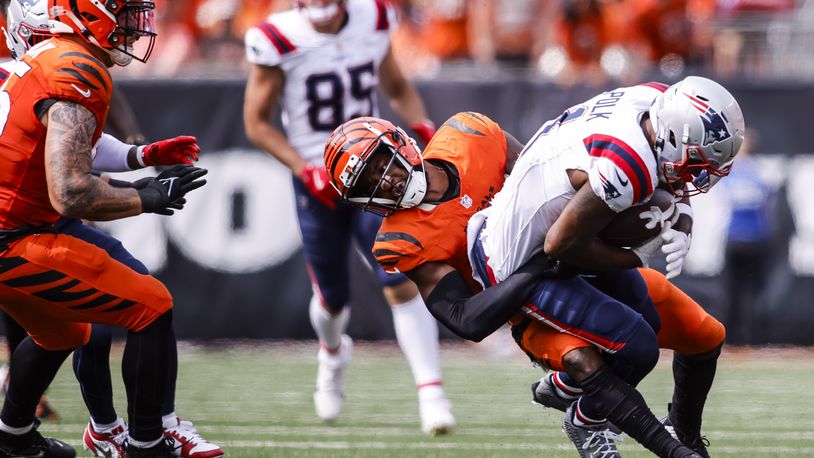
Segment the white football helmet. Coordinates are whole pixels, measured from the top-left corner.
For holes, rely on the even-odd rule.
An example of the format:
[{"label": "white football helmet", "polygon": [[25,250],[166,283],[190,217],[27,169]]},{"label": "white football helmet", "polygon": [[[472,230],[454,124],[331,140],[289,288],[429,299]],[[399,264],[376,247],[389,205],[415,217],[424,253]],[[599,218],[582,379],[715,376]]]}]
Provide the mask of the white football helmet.
[{"label": "white football helmet", "polygon": [[683,187],[683,182],[692,183],[694,190],[689,190],[690,194],[706,192],[724,176],[729,173],[732,163],[743,142],[745,127],[742,111],[734,97],[718,83],[704,77],[690,76],[669,87],[665,92],[656,98],[649,111],[651,121],[656,132],[655,150],[657,154],[659,179],[674,189]]},{"label": "white football helmet", "polygon": [[10,0],[6,9],[7,29],[3,29],[7,45],[14,59],[19,60],[31,46],[42,40],[51,36],[51,29],[47,7],[47,0]]}]

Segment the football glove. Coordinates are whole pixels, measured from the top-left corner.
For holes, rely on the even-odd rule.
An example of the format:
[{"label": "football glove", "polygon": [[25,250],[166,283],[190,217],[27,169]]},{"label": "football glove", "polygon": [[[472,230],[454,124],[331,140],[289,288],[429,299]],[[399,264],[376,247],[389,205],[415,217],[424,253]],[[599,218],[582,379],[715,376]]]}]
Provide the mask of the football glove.
[{"label": "football glove", "polygon": [[436,132],[436,128],[433,122],[428,119],[426,119],[420,122],[410,125],[410,129],[415,133],[422,142],[425,147],[428,144]]},{"label": "football glove", "polygon": [[330,183],[330,180],[324,165],[313,163],[308,163],[299,176],[304,185],[311,195],[328,208],[334,209],[339,195]]},{"label": "football glove", "polygon": [[664,242],[660,233],[654,237],[637,247],[632,248],[631,251],[640,259],[642,267],[649,267],[649,260],[662,246]]},{"label": "football glove", "polygon": [[661,247],[661,251],[666,254],[666,268],[667,272],[666,276],[667,280],[677,277],[682,271],[685,258],[689,251],[691,243],[691,235],[678,230],[672,229],[671,223],[667,222],[665,228],[661,233],[661,237],[665,244]]},{"label": "football glove", "polygon": [[177,165],[162,172],[157,177],[141,179],[133,183],[141,200],[143,213],[155,213],[165,215],[172,215],[175,210],[182,209],[186,201],[184,196],[189,192],[206,184],[206,180],[201,178],[209,172],[205,169],[186,165]]},{"label": "football glove", "polygon": [[190,136],[180,136],[173,138],[163,140],[146,145],[139,146],[137,150],[137,160],[141,166],[168,165],[185,164],[192,165],[193,161],[198,161],[200,149],[198,145],[196,137]]}]

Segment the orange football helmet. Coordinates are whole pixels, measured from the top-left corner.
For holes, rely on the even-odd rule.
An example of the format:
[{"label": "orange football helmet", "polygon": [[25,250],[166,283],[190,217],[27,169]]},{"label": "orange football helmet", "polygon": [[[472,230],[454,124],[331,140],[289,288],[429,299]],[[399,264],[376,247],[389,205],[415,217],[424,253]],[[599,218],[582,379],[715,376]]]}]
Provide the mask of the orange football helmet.
[{"label": "orange football helmet", "polygon": [[[155,3],[151,1],[117,0],[49,0],[50,4],[49,14],[54,21],[54,33],[76,33],[90,43],[101,48],[109,53],[114,63],[123,66],[129,64],[133,58],[145,63],[152,51],[155,38],[154,15]],[[133,45],[141,38],[149,38],[149,44],[141,49],[139,55],[135,53]]]},{"label": "orange football helmet", "polygon": [[[346,202],[367,211],[386,216],[401,208],[410,208],[421,204],[427,192],[427,184],[422,155],[415,141],[400,128],[386,120],[369,117],[359,117],[351,120],[337,127],[331,134],[325,147],[324,160],[331,182]],[[395,175],[402,177],[396,186],[389,180]],[[369,166],[375,158],[380,165],[376,171]],[[384,188],[385,182],[389,191],[385,192]]]}]

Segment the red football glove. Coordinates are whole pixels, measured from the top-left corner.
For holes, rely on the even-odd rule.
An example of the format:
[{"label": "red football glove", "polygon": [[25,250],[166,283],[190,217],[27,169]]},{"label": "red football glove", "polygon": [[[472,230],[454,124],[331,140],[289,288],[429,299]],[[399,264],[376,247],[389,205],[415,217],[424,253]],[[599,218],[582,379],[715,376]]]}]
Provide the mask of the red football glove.
[{"label": "red football glove", "polygon": [[434,124],[430,119],[426,119],[420,122],[410,125],[410,129],[415,133],[425,146],[428,144],[436,132],[436,129]]},{"label": "red football glove", "polygon": [[336,202],[339,197],[339,195],[335,188],[330,184],[330,180],[326,168],[322,165],[310,163],[304,167],[299,177],[310,194],[328,208],[333,209],[336,207]]},{"label": "red football glove", "polygon": [[197,143],[197,139],[192,136],[180,136],[174,138],[162,140],[154,143],[138,147],[137,154],[137,158],[140,165],[144,166],[185,164],[192,165],[193,161],[198,161],[200,149]]}]

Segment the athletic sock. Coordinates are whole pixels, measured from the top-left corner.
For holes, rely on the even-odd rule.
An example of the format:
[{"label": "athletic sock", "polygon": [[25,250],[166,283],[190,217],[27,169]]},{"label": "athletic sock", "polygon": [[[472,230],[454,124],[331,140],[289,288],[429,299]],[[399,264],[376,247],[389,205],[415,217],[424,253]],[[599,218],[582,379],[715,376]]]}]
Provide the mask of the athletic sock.
[{"label": "athletic sock", "polygon": [[115,421],[111,423],[101,424],[97,423],[92,417],[91,420],[91,425],[93,430],[97,433],[106,433],[118,427],[122,427],[126,426],[126,425],[123,419],[119,417]]},{"label": "athletic sock", "polygon": [[613,373],[608,366],[604,366],[597,371],[580,382],[584,391],[583,395],[579,402],[582,413],[589,418],[597,419],[606,418],[623,431],[660,457],[671,457],[686,449],[668,433],[664,427],[649,409],[640,393]]},{"label": "athletic sock", "polygon": [[435,319],[428,311],[420,295],[416,295],[415,297],[403,303],[397,304],[391,304],[394,326],[398,342],[410,366],[416,385],[420,392],[424,387],[440,386],[442,380],[439,357],[438,327]]},{"label": "athletic sock", "polygon": [[80,387],[81,394],[92,419],[100,423],[109,424],[115,422],[118,417],[113,401],[113,392],[111,380],[109,360],[112,337],[112,332],[110,327],[106,325],[93,324],[91,330],[90,341],[84,346],[75,350],[73,356],[73,370]]},{"label": "athletic sock", "polygon": [[147,447],[158,437],[163,437],[162,417],[161,412],[164,405],[164,398],[168,377],[167,372],[170,365],[166,349],[168,340],[172,340],[172,310],[169,310],[139,332],[129,331],[122,361],[122,373],[127,394],[129,436]]},{"label": "athletic sock", "polygon": [[600,425],[608,421],[605,419],[595,419],[588,416],[584,413],[580,406],[580,401],[577,401],[576,405],[574,409],[573,423],[578,426],[587,427],[593,426]]},{"label": "athletic sock", "polygon": [[340,346],[342,336],[346,330],[350,315],[350,308],[346,306],[336,315],[332,314],[323,304],[318,294],[315,292],[312,297],[309,307],[309,314],[311,323],[320,343],[320,346],[330,352],[335,352]]},{"label": "athletic sock", "polygon": [[51,351],[38,346],[31,337],[26,337],[18,346],[11,358],[10,367],[9,386],[0,416],[5,425],[16,428],[25,427],[32,424],[34,420],[35,409],[42,395],[50,384],[64,361],[71,352],[70,350]]},{"label": "athletic sock", "polygon": [[32,430],[34,425],[33,422],[27,426],[17,427],[13,427],[6,424],[0,419],[0,431],[8,433],[14,435],[21,435],[26,433]]},{"label": "athletic sock", "polygon": [[690,356],[674,353],[673,363],[672,367],[675,386],[669,413],[670,420],[675,428],[680,434],[682,440],[686,437],[692,439],[700,437],[702,422],[702,416],[707,396],[713,383],[721,348],[719,347],[710,352],[695,356]]},{"label": "athletic sock", "polygon": [[566,372],[556,371],[552,375],[552,382],[557,396],[565,400],[576,400],[582,395],[583,391],[576,383]]}]

